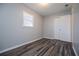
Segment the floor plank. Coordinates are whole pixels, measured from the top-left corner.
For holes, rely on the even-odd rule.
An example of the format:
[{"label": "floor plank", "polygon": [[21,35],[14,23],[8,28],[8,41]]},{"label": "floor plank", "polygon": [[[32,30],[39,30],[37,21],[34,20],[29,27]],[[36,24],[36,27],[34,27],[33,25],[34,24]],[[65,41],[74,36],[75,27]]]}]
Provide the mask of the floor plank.
[{"label": "floor plank", "polygon": [[0,55],[1,56],[75,56],[75,54],[72,48],[72,43],[70,42],[63,41],[56,39],[50,39],[44,38],[39,40],[38,40],[34,42],[24,45],[15,49],[5,52],[1,54]]}]

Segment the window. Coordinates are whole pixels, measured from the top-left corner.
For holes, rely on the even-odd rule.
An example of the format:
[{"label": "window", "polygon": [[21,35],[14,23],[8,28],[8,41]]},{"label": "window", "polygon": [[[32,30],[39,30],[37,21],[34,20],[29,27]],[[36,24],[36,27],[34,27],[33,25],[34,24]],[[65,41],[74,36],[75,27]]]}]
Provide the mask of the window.
[{"label": "window", "polygon": [[32,27],[33,27],[33,16],[24,11],[23,12],[23,26]]}]

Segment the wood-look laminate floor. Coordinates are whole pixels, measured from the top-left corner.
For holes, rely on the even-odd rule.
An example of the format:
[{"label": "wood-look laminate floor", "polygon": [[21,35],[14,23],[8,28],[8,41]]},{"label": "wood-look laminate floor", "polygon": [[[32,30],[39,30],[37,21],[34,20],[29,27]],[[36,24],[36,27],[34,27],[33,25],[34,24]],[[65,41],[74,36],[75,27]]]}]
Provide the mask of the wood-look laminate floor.
[{"label": "wood-look laminate floor", "polygon": [[27,44],[18,48],[8,51],[4,53],[0,54],[2,56],[75,56],[74,52],[72,48],[72,43],[71,42],[67,42],[55,39],[51,39],[53,40],[44,38],[39,40],[38,40],[34,42]]}]

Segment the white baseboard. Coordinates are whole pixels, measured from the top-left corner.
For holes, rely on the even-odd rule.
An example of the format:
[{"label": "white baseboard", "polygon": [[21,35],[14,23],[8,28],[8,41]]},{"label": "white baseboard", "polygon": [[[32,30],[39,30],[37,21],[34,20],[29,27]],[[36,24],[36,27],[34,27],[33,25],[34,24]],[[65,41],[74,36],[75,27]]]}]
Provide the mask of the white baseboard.
[{"label": "white baseboard", "polygon": [[47,37],[43,37],[43,38],[54,39],[56,38],[51,37],[53,38]]},{"label": "white baseboard", "polygon": [[78,56],[78,55],[74,47],[75,46],[72,47],[76,56]]},{"label": "white baseboard", "polygon": [[0,52],[1,53],[5,53],[3,52],[10,51],[11,50],[19,47],[30,43],[40,39],[42,39],[42,37],[38,38],[29,42],[25,42],[21,44],[8,48],[1,51]]},{"label": "white baseboard", "polygon": [[[52,39],[56,39],[58,38],[50,37],[42,37],[45,38]],[[62,40],[63,41],[71,42],[73,41]],[[60,40],[62,39],[57,39]]]}]

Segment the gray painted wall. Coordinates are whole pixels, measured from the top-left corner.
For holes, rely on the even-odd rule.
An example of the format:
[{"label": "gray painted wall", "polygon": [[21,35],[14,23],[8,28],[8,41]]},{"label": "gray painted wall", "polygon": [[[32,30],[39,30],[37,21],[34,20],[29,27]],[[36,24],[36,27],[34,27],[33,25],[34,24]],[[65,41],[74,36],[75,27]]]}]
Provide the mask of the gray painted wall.
[{"label": "gray painted wall", "polygon": [[72,17],[73,21],[73,45],[75,50],[78,55],[79,55],[79,4],[73,4],[72,9],[72,15],[73,19]]},{"label": "gray painted wall", "polygon": [[[27,8],[25,5],[21,4],[0,4],[0,51],[14,46],[21,44],[25,42],[27,42],[31,41],[35,39],[37,39],[41,37],[42,37],[42,17],[36,13]],[[23,27],[23,10],[24,10],[29,13],[33,15],[34,17],[34,27]]]},{"label": "gray painted wall", "polygon": [[[54,21],[57,19],[61,19],[59,18],[63,17],[65,21],[65,19],[71,19],[64,16],[66,16],[70,15],[71,17],[71,10],[70,9],[68,10],[62,11],[58,13],[50,15],[51,16],[46,16],[43,21],[43,36],[44,38],[57,39],[57,37],[54,37],[58,34],[55,34],[55,29],[54,31],[55,27]],[[62,29],[64,29],[64,32],[62,32],[67,34],[65,36],[64,34],[65,38],[69,37],[68,38],[70,39],[62,39],[61,40],[67,41],[71,41],[71,40],[70,36],[71,38],[71,31],[70,27],[71,25],[64,24],[66,23],[64,22],[63,25],[67,25],[69,27],[65,27],[63,28],[62,26]],[[66,28],[68,28],[68,31],[66,32],[67,29]],[[69,22],[66,21],[67,24]],[[61,20],[61,22],[62,22],[62,21]],[[61,27],[61,26],[60,25],[60,27]],[[67,33],[67,32],[68,32],[69,33]]]}]

